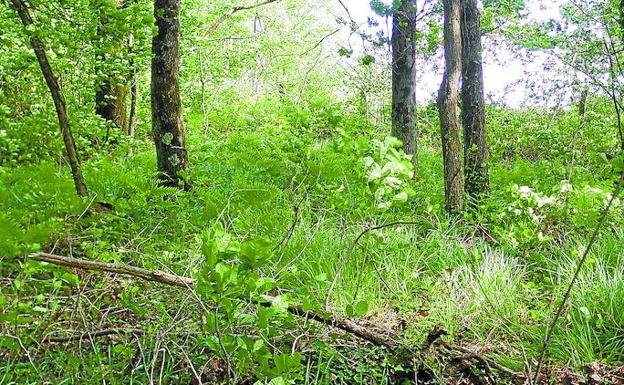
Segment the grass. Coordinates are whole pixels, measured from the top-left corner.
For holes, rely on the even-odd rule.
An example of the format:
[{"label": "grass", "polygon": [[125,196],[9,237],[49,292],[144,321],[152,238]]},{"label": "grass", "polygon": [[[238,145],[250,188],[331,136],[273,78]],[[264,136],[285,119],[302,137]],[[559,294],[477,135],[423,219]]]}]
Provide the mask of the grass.
[{"label": "grass", "polygon": [[[365,301],[367,321],[399,330],[406,339],[416,345],[439,323],[464,345],[475,346],[517,370],[538,354],[545,327],[585,243],[585,232],[578,226],[558,223],[548,225],[567,228],[563,237],[536,241],[536,225],[530,219],[510,217],[508,208],[517,203],[509,192],[512,185],[528,185],[540,191],[548,191],[562,179],[563,167],[546,162],[520,160],[492,165],[493,196],[488,203],[491,213],[482,220],[489,232],[489,239],[471,218],[458,221],[442,214],[442,176],[440,153],[427,147],[420,154],[421,172],[413,186],[417,196],[407,206],[380,213],[371,211],[357,153],[332,149],[332,142],[323,139],[308,147],[306,139],[280,133],[232,134],[207,141],[196,134],[190,137],[195,189],[187,194],[156,186],[153,178],[154,156],[147,147],[130,157],[96,157],[85,163],[85,174],[94,199],[80,202],[75,197],[66,171],[46,162],[0,174],[0,249],[3,284],[0,295],[4,328],[22,339],[20,343],[36,349],[35,367],[23,360],[23,349],[8,336],[0,340],[0,354],[6,356],[0,383],[10,383],[11,370],[22,380],[48,378],[80,383],[80,375],[121,383],[116,371],[124,371],[137,382],[163,374],[171,384],[190,375],[180,366],[188,352],[198,361],[196,340],[139,337],[145,361],[141,369],[129,371],[137,355],[130,336],[113,345],[100,342],[60,346],[39,345],[39,336],[50,329],[96,329],[105,308],[114,313],[108,323],[141,326],[155,333],[179,322],[181,330],[198,328],[197,309],[192,300],[150,285],[106,276],[74,275],[61,269],[46,268],[44,272],[13,257],[48,246],[61,254],[73,253],[92,259],[124,262],[148,268],[169,269],[184,275],[198,275],[202,265],[201,244],[207,230],[218,221],[235,239],[268,238],[276,247],[273,261],[262,269],[265,276],[273,277],[286,292],[322,307],[332,280],[337,279],[330,305],[334,312],[345,313],[349,305]],[[624,250],[624,233],[621,226],[621,208],[616,208],[610,229],[605,230],[580,278],[550,348],[549,359],[553,365],[579,367],[597,360],[612,365],[624,365],[624,262],[619,257]],[[328,383],[342,375],[347,382],[386,383],[395,369],[382,352],[312,343],[307,349],[305,376],[309,383]],[[416,223],[369,232],[354,248],[353,241],[362,230],[373,224],[407,219]],[[574,184],[598,184],[590,172],[578,170]],[[114,210],[88,213],[98,200],[112,203]],[[597,201],[578,204],[580,224]],[[384,364],[373,369],[362,362],[373,358]],[[558,220],[555,210],[545,213]],[[12,322],[23,315],[25,322]]]}]

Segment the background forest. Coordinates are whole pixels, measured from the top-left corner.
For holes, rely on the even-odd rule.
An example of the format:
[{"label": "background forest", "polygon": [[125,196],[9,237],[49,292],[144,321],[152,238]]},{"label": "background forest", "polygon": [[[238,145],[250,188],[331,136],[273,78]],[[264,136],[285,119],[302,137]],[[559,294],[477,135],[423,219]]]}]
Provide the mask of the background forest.
[{"label": "background forest", "polygon": [[[559,0],[557,17],[538,17],[552,1],[524,0],[183,0],[0,0],[0,384],[373,384],[624,383],[624,203],[618,198],[624,176],[622,113],[624,106],[624,0]],[[487,72],[492,62],[504,69],[497,79]],[[511,83],[511,73],[521,71],[525,76]]]}]

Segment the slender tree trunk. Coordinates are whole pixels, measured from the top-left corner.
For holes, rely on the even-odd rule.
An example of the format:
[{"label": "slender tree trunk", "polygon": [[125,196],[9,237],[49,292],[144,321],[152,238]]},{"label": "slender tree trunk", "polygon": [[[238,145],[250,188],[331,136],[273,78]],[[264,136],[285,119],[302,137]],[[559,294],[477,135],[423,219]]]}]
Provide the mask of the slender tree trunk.
[{"label": "slender tree trunk", "polygon": [[157,31],[152,43],[152,78],[151,85],[152,125],[157,155],[157,163],[162,185],[189,188],[188,184],[181,180],[179,172],[189,167],[181,117],[181,104],[179,86],[179,42],[180,24],[179,20],[180,6],[180,0],[154,0],[154,16],[156,21]]},{"label": "slender tree trunk", "polygon": [[[100,6],[99,10],[100,16],[100,24],[97,29],[99,49],[97,55],[97,63],[103,68],[101,72],[105,72],[97,82],[95,99],[96,105],[96,114],[112,124],[125,133],[129,133],[128,122],[128,117],[126,105],[126,99],[127,93],[125,76],[116,76],[107,67],[105,62],[111,58],[115,59],[121,56],[125,40],[115,36],[115,31],[109,31],[107,25],[110,21],[109,15],[106,14],[104,7]],[[113,3],[116,7],[120,8],[126,5],[119,0],[114,0]],[[115,39],[109,44],[111,39]]]},{"label": "slender tree trunk", "polygon": [[619,16],[620,34],[622,40],[624,41],[624,0],[620,0],[619,7]]},{"label": "slender tree trunk", "polygon": [[488,153],[485,126],[485,105],[482,60],[482,51],[480,27],[480,15],[477,5],[477,0],[461,0],[461,8],[462,20],[461,24],[462,44],[462,73],[463,77],[462,94],[462,119],[464,130],[465,191],[472,205],[479,199],[489,193]]},{"label": "slender tree trunk", "polygon": [[579,101],[579,115],[584,121],[586,110],[586,106],[589,89],[588,86],[584,86],[581,92],[580,98]]},{"label": "slender tree trunk", "polygon": [[[69,121],[64,98],[60,90],[60,86],[48,60],[43,42],[34,34],[29,34],[30,42],[33,50],[36,56],[42,72],[51,94],[55,107],[61,131],[77,194],[81,197],[87,196],[87,189],[81,172],[79,158]],[[26,30],[33,22],[27,7],[22,0],[11,0]]]},{"label": "slender tree trunk", "polygon": [[400,139],[403,143],[403,149],[408,154],[413,155],[412,159],[416,176],[418,163],[417,158],[416,109],[416,91],[415,44],[416,0],[402,0],[395,12],[393,17],[392,42],[392,135]]},{"label": "slender tree trunk", "polygon": [[200,93],[201,99],[200,104],[202,115],[202,126],[204,135],[207,135],[209,128],[207,105],[206,96],[206,79],[204,67],[204,56],[201,47],[198,51],[199,62],[200,78],[200,86],[201,84]]},{"label": "slender tree trunk", "polygon": [[136,128],[136,106],[138,94],[137,87],[137,72],[136,63],[134,57],[134,36],[131,34],[128,39],[128,43],[130,54],[130,60],[129,64],[130,68],[130,75],[129,79],[130,87],[130,107],[128,123],[128,134],[130,137],[134,137]]},{"label": "slender tree trunk", "polygon": [[461,13],[460,0],[444,0],[444,44],[445,70],[438,96],[438,102],[444,166],[445,194],[445,206],[448,212],[458,212],[462,210],[464,205],[464,185],[462,167],[462,151],[460,127],[457,108],[458,104],[458,96],[461,73]]}]

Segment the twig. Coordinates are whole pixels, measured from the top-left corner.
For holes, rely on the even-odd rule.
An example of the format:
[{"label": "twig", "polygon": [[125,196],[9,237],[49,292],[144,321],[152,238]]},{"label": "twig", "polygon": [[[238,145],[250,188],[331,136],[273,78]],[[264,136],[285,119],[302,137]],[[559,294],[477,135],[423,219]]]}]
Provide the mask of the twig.
[{"label": "twig", "polygon": [[339,32],[340,32],[340,29],[337,29],[333,31],[324,36],[315,44],[310,48],[307,49],[299,54],[299,56],[304,56],[308,53],[312,51],[321,45],[325,40]]},{"label": "twig", "polygon": [[344,3],[342,0],[337,0],[342,7],[345,11],[350,20],[352,25],[357,25],[357,24],[354,20],[348,8]]},{"label": "twig", "polygon": [[299,219],[299,212],[300,206],[305,197],[302,197],[300,201],[293,207],[293,220],[286,233],[282,239],[278,242],[274,248],[274,251],[278,249],[283,245],[287,244],[291,238],[298,223]]},{"label": "twig", "polygon": [[232,7],[229,11],[219,17],[216,21],[211,24],[206,33],[206,35],[210,35],[225,21],[231,17],[236,13],[240,11],[247,10],[255,8],[279,1],[281,0],[265,0],[265,1],[253,5],[241,6],[236,6]]}]

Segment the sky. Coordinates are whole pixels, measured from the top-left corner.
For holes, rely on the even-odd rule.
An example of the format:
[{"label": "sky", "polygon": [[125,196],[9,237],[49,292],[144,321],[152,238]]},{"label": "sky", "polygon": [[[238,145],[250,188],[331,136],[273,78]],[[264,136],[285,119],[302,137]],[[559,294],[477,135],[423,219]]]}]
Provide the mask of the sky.
[{"label": "sky", "polygon": [[[484,50],[483,58],[485,91],[491,100],[503,103],[512,106],[520,106],[524,104],[533,105],[530,93],[520,82],[529,78],[541,86],[555,78],[554,72],[544,71],[544,66],[549,58],[544,54],[533,55],[531,62],[525,63],[514,55],[509,49],[499,45],[495,51]],[[528,21],[547,21],[551,19],[557,20],[561,18],[560,7],[565,0],[527,0]],[[437,92],[441,79],[441,72],[434,70],[434,63],[423,63],[425,67],[424,73],[418,79],[417,99],[421,102],[425,102],[431,100],[432,95]],[[370,0],[342,0],[356,22],[365,23],[368,17],[374,15],[369,5]],[[549,105],[557,101],[550,101]],[[557,64],[552,62],[551,67]],[[419,4],[424,0],[418,0]]]}]

